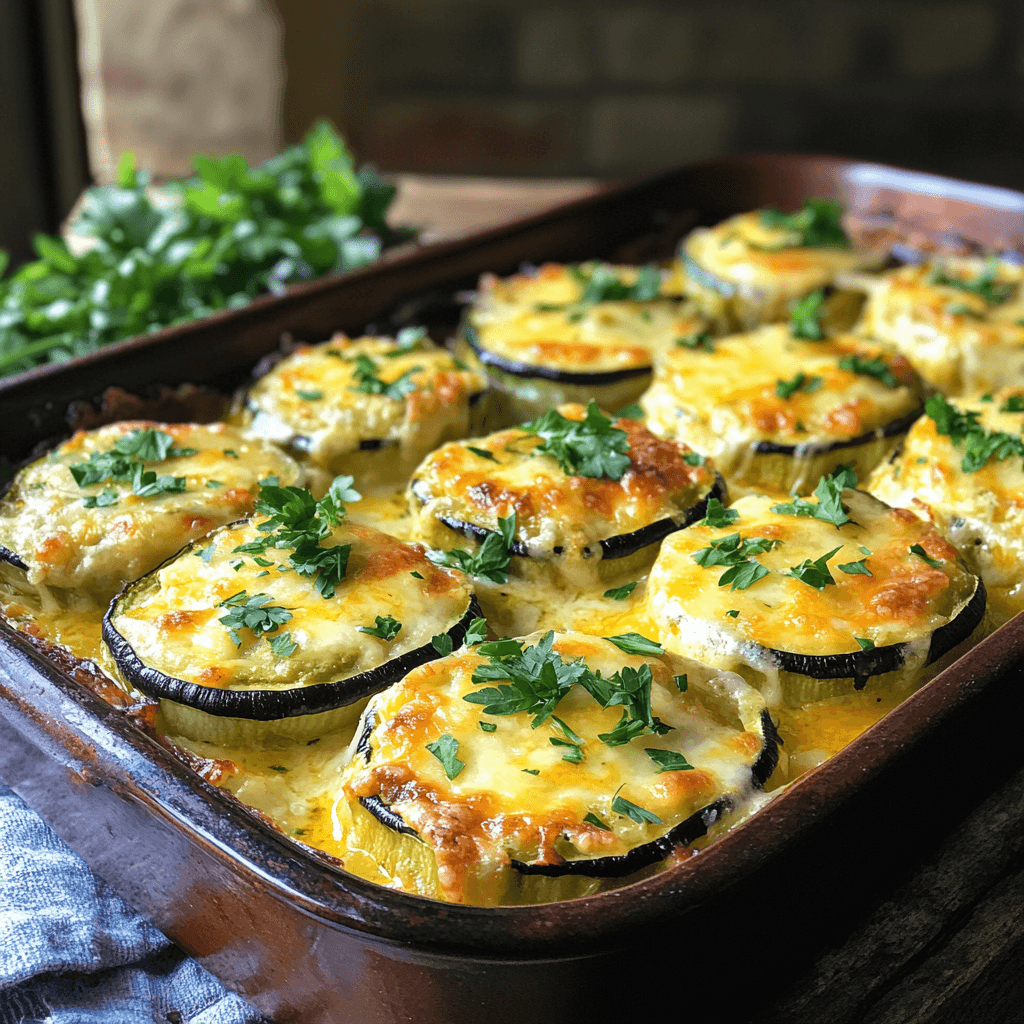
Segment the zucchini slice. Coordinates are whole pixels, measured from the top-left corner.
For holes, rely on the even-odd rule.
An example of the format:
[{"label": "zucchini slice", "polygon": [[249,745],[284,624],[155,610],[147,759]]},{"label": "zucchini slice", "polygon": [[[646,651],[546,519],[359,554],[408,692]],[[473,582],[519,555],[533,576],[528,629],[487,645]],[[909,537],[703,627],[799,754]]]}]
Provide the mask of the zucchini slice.
[{"label": "zucchini slice", "polygon": [[894,509],[862,491],[841,488],[839,481],[824,479],[812,498],[781,502],[765,496],[746,496],[730,507],[731,521],[720,526],[695,525],[666,539],[648,583],[648,610],[667,649],[743,675],[763,691],[770,706],[797,705],[862,690],[870,679],[875,690],[888,686],[905,695],[919,680],[923,668],[975,634],[982,626],[985,608],[985,586],[959,562],[956,549],[931,525],[905,509]]},{"label": "zucchini slice", "polygon": [[439,655],[430,638],[447,633],[458,646],[479,609],[464,578],[433,565],[418,546],[405,544],[377,530],[347,521],[333,527],[321,548],[349,547],[344,575],[329,598],[322,595],[313,577],[296,570],[294,549],[271,547],[259,554],[237,551],[266,535],[259,530],[264,517],[225,526],[190,545],[148,575],[126,587],[111,605],[103,624],[104,640],[126,681],[160,701],[167,729],[175,734],[218,742],[247,741],[269,735],[304,736],[355,721],[369,695],[391,684],[414,667]]},{"label": "zucchini slice", "polygon": [[61,589],[105,606],[125,582],[138,578],[193,539],[252,512],[261,479],[275,475],[285,486],[295,483],[301,471],[293,459],[265,441],[248,437],[229,425],[162,424],[146,421],[123,421],[77,434],[19,472],[0,501],[0,558],[25,572],[28,585]]},{"label": "zucchini slice", "polygon": [[865,483],[866,489],[891,505],[908,508],[931,520],[958,549],[965,564],[984,580],[993,624],[998,626],[1024,610],[1024,448],[1024,387],[1005,388],[981,399],[950,401],[937,394],[926,402],[926,413],[912,427],[898,452],[875,470]]},{"label": "zucchini slice", "polygon": [[851,335],[815,340],[793,337],[791,326],[770,325],[756,331],[717,340],[707,348],[676,346],[660,358],[653,385],[641,401],[650,429],[662,437],[681,440],[713,459],[732,487],[746,490],[808,493],[822,476],[842,464],[852,465],[861,477],[889,455],[922,411],[926,385],[904,356]]},{"label": "zucchini slice", "polygon": [[997,260],[951,258],[942,262],[903,267],[887,273],[870,285],[859,330],[905,354],[929,382],[949,396],[971,396],[1024,378],[1024,266]]},{"label": "zucchini slice", "polygon": [[778,761],[777,737],[761,696],[738,677],[662,653],[654,644],[648,656],[626,654],[610,640],[573,633],[546,633],[471,647],[409,674],[401,683],[374,698],[368,706],[350,764],[343,773],[343,791],[351,807],[355,847],[373,850],[385,871],[407,890],[450,901],[492,905],[562,899],[593,892],[658,864],[677,848],[689,845],[726,813],[740,811],[771,774]]},{"label": "zucchini slice", "polygon": [[589,409],[570,404],[546,415],[562,426],[596,424],[593,432],[585,433],[579,442],[618,462],[617,477],[577,475],[577,468],[550,453],[549,442],[529,424],[464,442],[451,442],[430,455],[417,470],[408,488],[409,507],[414,517],[413,536],[439,550],[476,550],[500,528],[500,520],[517,517],[509,549],[513,575],[538,580],[560,579],[583,588],[650,564],[663,537],[704,516],[710,497],[725,500],[725,485],[710,462],[684,445],[659,439],[635,420],[605,418],[592,402]]},{"label": "zucchini slice", "polygon": [[[694,295],[707,302],[713,295],[726,302],[726,310],[737,328],[743,330],[787,318],[790,303],[832,282],[838,274],[877,267],[882,262],[878,255],[853,249],[839,222],[840,206],[828,201],[806,199],[803,212],[793,215],[780,215],[771,210],[757,211],[734,216],[711,228],[696,228],[682,243],[680,255]],[[851,324],[859,306],[855,292],[833,297],[833,311]]]},{"label": "zucchini slice", "polygon": [[649,384],[655,355],[677,338],[720,332],[714,314],[678,294],[682,284],[677,275],[654,268],[619,267],[593,262],[580,265],[549,264],[503,279],[488,273],[481,278],[475,303],[466,313],[460,335],[482,364],[494,386],[505,395],[510,423],[531,419],[563,403],[596,400],[603,408],[618,409],[637,399]]},{"label": "zucchini slice", "polygon": [[323,470],[325,484],[336,474],[352,474],[359,490],[387,490],[404,483],[421,458],[445,440],[468,436],[485,428],[487,378],[429,340],[424,331],[409,329],[396,340],[385,338],[350,339],[341,334],[320,345],[299,347],[257,380],[244,397],[237,419],[252,433],[288,447],[299,460]]}]

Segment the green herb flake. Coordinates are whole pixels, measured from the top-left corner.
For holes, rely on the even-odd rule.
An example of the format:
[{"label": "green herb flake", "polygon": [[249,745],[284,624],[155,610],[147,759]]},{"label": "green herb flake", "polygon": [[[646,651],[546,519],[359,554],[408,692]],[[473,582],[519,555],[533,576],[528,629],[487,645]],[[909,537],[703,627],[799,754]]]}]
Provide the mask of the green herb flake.
[{"label": "green herb flake", "polygon": [[216,547],[216,542],[212,542],[205,548],[193,551],[193,555],[201,558],[207,564],[211,563],[210,562]]},{"label": "green herb flake", "polygon": [[424,576],[417,571],[411,571],[410,574],[413,577],[420,580],[424,580]]},{"label": "green herb flake", "polygon": [[496,463],[499,462],[493,452],[487,450],[467,445],[467,450],[479,457]]},{"label": "green herb flake", "polygon": [[593,812],[589,812],[581,819],[585,822],[604,831],[611,832],[612,828],[608,825]]},{"label": "green herb flake", "polygon": [[454,648],[454,642],[451,636],[446,633],[434,635],[431,639],[432,645],[439,655],[443,657],[451,654]]},{"label": "green herb flake", "polygon": [[551,455],[567,475],[620,480],[630,464],[628,434],[613,425],[613,421],[602,413],[595,401],[590,401],[583,421],[567,419],[556,410],[550,410],[538,419],[522,425],[524,431],[542,438],[542,443],[534,449],[535,453]]},{"label": "green herb flake", "polygon": [[840,564],[836,567],[841,571],[850,575],[863,575],[871,577],[874,574],[866,567],[866,558],[858,561]]},{"label": "green herb flake", "polygon": [[224,455],[235,459],[239,459],[240,457],[236,451],[232,449],[223,449],[222,452]]},{"label": "green herb flake", "polygon": [[643,656],[657,656],[665,653],[661,644],[634,632],[604,638],[627,654]]},{"label": "green herb flake", "polygon": [[658,766],[658,774],[670,771],[683,771],[694,770],[694,768],[681,753],[657,748],[645,748],[645,752]]},{"label": "green herb flake", "polygon": [[1024,395],[1010,395],[1004,403],[999,409],[999,413],[1019,413],[1024,412]]},{"label": "green herb flake", "polygon": [[496,723],[485,722],[483,721],[478,721],[478,725],[482,732],[491,733],[496,731],[497,727]]},{"label": "green herb flake", "polygon": [[83,499],[83,505],[87,508],[99,508],[110,507],[118,504],[119,498],[118,494],[114,489],[107,487],[100,494],[87,497]]},{"label": "green herb flake", "polygon": [[280,657],[288,657],[296,650],[298,645],[291,640],[290,633],[286,632],[269,639],[270,646],[275,654]]},{"label": "green herb flake", "polygon": [[454,780],[465,767],[465,763],[457,758],[459,743],[450,734],[444,733],[436,741],[426,744],[425,748],[441,763],[446,775],[449,780]]},{"label": "green herb flake", "polygon": [[220,606],[229,608],[229,613],[218,620],[227,627],[232,640],[236,647],[242,646],[237,630],[245,628],[250,630],[258,637],[277,631],[279,627],[292,618],[291,612],[283,607],[270,605],[271,595],[262,592],[250,597],[244,590],[220,602]]},{"label": "green herb flake", "polygon": [[923,547],[919,544],[915,544],[910,547],[910,552],[916,555],[933,568],[940,568],[943,563],[929,556]]},{"label": "green herb flake", "polygon": [[284,773],[290,770],[285,766],[279,765],[270,765],[269,769],[280,773]]},{"label": "green herb flake", "polygon": [[676,337],[675,342],[676,347],[681,347],[691,349],[700,349],[708,353],[712,353],[714,349],[712,336],[710,332],[696,332],[689,335]]},{"label": "green herb flake", "polygon": [[997,305],[1008,301],[1014,293],[1014,285],[1010,283],[1000,284],[996,282],[999,266],[999,259],[993,256],[987,260],[984,268],[973,278],[965,279],[949,274],[944,266],[939,264],[934,267],[928,277],[929,284],[951,287],[958,290],[970,292],[979,296],[989,305]]},{"label": "green herb flake", "polygon": [[874,643],[870,638],[855,637],[854,638],[860,649],[864,651],[872,650],[876,647]]},{"label": "green herb flake", "polygon": [[809,394],[819,389],[823,383],[823,379],[819,376],[808,377],[802,372],[798,372],[789,381],[778,379],[775,386],[775,392],[778,397],[784,399],[788,399],[801,390]]},{"label": "green herb flake", "polygon": [[399,330],[395,338],[396,344],[395,350],[385,353],[388,358],[392,358],[406,354],[419,349],[424,341],[428,340],[429,334],[425,327],[410,326]]},{"label": "green herb flake", "polygon": [[386,641],[392,641],[402,629],[402,624],[391,616],[384,616],[377,615],[373,626],[358,626],[356,631],[374,636]]},{"label": "green herb flake", "polygon": [[617,417],[621,419],[628,419],[636,421],[641,421],[644,417],[644,411],[638,403],[631,403],[622,409],[617,413]]},{"label": "green herb flake", "polygon": [[738,617],[740,613],[738,609],[730,609],[725,614],[730,617],[734,618]]},{"label": "green herb flake", "polygon": [[706,457],[696,452],[689,452],[683,456],[684,463],[691,466],[702,466],[707,462]]},{"label": "green herb flake", "polygon": [[792,309],[790,324],[790,333],[793,338],[816,341],[824,339],[824,333],[822,324],[826,311],[824,307],[825,294],[823,289],[818,289],[795,304]]},{"label": "green herb flake", "polygon": [[206,481],[205,487],[211,489],[215,489],[224,486],[222,481],[211,479]]},{"label": "green herb flake", "polygon": [[298,397],[306,401],[320,401],[324,396],[323,390],[309,390],[296,388],[295,391]]},{"label": "green herb flake", "polygon": [[760,211],[760,220],[763,227],[769,230],[785,231],[790,237],[786,239],[786,245],[802,247],[819,247],[849,249],[852,245],[841,224],[842,208],[840,203],[827,199],[805,198],[801,211],[788,213],[769,208]]},{"label": "green herb flake", "polygon": [[978,422],[979,414],[975,411],[962,411],[952,404],[940,393],[929,397],[925,403],[925,413],[934,421],[937,434],[948,436],[953,446],[964,451],[960,468],[967,473],[978,471],[991,459],[1002,460],[1012,456],[1024,456],[1024,442],[1019,435],[1002,432],[989,432]]},{"label": "green herb flake", "polygon": [[455,549],[429,556],[436,564],[457,569],[469,575],[476,576],[501,585],[508,581],[510,554],[516,528],[516,512],[510,516],[498,519],[498,531],[489,533],[475,553],[471,553],[462,549]]},{"label": "green herb flake", "polygon": [[718,580],[718,586],[730,586],[731,590],[743,590],[770,574],[770,570],[755,560],[752,556],[772,550],[780,544],[780,540],[770,540],[760,537],[741,538],[740,533],[733,533],[711,542],[709,546],[690,555],[700,566],[708,568],[718,565],[727,567]]},{"label": "green herb flake", "polygon": [[584,740],[563,721],[556,716],[552,715],[551,720],[561,732],[561,736],[549,737],[549,742],[555,746],[568,748],[561,759],[569,763],[577,764],[582,762]]},{"label": "green herb flake", "polygon": [[662,820],[652,812],[616,794],[611,805],[612,812],[629,818],[637,824],[663,824]]},{"label": "green herb flake", "polygon": [[412,379],[412,375],[422,371],[423,367],[417,366],[410,368],[394,381],[386,383],[379,378],[377,366],[371,358],[364,354],[359,354],[356,358],[353,373],[358,382],[355,387],[350,388],[351,391],[372,395],[379,395],[398,400],[404,400],[407,395],[416,390],[417,385]]},{"label": "green herb flake", "polygon": [[840,369],[860,375],[870,376],[877,379],[890,389],[898,386],[898,382],[891,372],[889,365],[883,360],[879,358],[869,358],[856,354],[841,357],[839,364]]},{"label": "green herb flake", "polygon": [[674,682],[679,692],[686,692],[688,688],[688,679],[687,674],[684,673],[673,677]]},{"label": "green herb flake", "polygon": [[771,510],[777,513],[796,516],[805,516],[831,523],[838,527],[851,521],[847,515],[841,499],[844,488],[851,485],[846,482],[847,477],[838,470],[836,474],[821,477],[813,495],[819,500],[815,503],[799,497],[792,502],[773,505]]},{"label": "green herb flake", "polygon": [[536,769],[523,768],[525,769],[520,770],[524,773],[529,774],[533,776],[537,776],[541,773]]},{"label": "green herb flake", "polygon": [[840,546],[814,560],[807,559],[798,566],[792,566],[789,571],[782,574],[796,579],[822,592],[828,585],[835,585],[835,581],[826,564],[828,560],[841,550]]},{"label": "green herb flake", "polygon": [[627,599],[632,593],[637,586],[637,582],[632,582],[616,588],[610,589],[604,592],[603,597],[614,600],[621,601]]},{"label": "green herb flake", "polygon": [[739,512],[733,509],[726,508],[718,498],[710,497],[707,504],[705,516],[695,525],[717,528],[726,528],[734,522],[739,519]]},{"label": "green herb flake", "polygon": [[476,645],[486,641],[487,635],[487,627],[486,620],[482,617],[475,617],[470,623],[463,642],[468,646]]}]

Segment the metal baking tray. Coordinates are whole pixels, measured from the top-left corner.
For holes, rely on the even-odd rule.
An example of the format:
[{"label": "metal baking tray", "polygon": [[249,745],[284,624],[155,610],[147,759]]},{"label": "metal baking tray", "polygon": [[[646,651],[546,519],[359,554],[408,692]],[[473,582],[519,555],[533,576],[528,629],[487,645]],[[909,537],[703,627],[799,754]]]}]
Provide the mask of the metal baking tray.
[{"label": "metal baking tray", "polygon": [[[825,764],[804,776],[754,817],[699,854],[643,881],[589,898],[543,906],[488,909],[446,905],[374,886],[348,874],[329,858],[289,840],[221,791],[209,785],[86,686],[81,671],[0,623],[0,772],[116,889],[218,977],[277,1021],[444,1024],[601,1020],[655,1013],[696,1015],[728,1008],[734,1020],[752,1019],[824,949],[839,944],[875,894],[917,862],[929,845],[1019,760],[1024,616],[999,630]],[[485,270],[509,274],[525,261],[660,257],[690,227],[763,205],[796,207],[804,196],[834,196],[844,202],[863,231],[884,233],[905,249],[1024,251],[1024,194],[874,164],[824,157],[762,155],[719,159],[616,188],[468,238],[428,247],[354,274],[311,283],[238,309],[112,346],[68,363],[36,370],[0,384],[3,454],[13,462],[67,430],[67,408],[98,408],[108,386],[147,396],[185,382],[225,389],[237,383],[286,334],[314,338],[391,318],[428,316]]]}]

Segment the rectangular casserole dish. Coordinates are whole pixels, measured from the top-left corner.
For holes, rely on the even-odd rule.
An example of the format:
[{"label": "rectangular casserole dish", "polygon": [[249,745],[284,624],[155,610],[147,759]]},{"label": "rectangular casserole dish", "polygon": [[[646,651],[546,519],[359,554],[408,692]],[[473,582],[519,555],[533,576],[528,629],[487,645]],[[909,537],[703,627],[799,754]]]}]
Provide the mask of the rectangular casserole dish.
[{"label": "rectangular casserole dish", "polygon": [[[1024,709],[1016,679],[1024,660],[1024,621],[1002,628],[824,765],[801,778],[761,812],[701,854],[627,888],[568,903],[493,909],[439,904],[368,884],[285,837],[197,776],[86,687],[67,664],[45,657],[26,639],[0,624],[0,773],[139,910],[221,979],[276,1020],[488,1024],[715,1011],[727,1004],[735,1020],[767,1013],[777,992],[803,973],[821,950],[841,942],[867,904],[920,858],[977,799],[1020,763],[1017,736]],[[359,329],[396,305],[428,311],[431,299],[473,285],[480,271],[513,272],[521,263],[603,257],[640,261],[665,255],[688,228],[761,206],[796,207],[804,196],[836,196],[862,221],[911,248],[1024,250],[1024,194],[875,165],[822,157],[754,156],[708,162],[617,188],[470,238],[432,246],[355,274],[300,286],[286,295],[107,348],[71,363],[37,370],[0,385],[5,457],[15,462],[64,430],[68,404],[95,401],[109,385],[140,393],[185,382],[229,389],[288,332],[306,338]]]}]

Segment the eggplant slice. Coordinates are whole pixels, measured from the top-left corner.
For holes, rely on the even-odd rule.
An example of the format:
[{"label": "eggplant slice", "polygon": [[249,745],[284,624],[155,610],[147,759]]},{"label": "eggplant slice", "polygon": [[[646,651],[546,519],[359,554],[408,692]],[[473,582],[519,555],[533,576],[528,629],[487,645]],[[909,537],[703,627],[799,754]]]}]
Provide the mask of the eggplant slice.
[{"label": "eggplant slice", "polygon": [[822,475],[847,464],[863,477],[890,454],[922,411],[927,386],[903,356],[850,334],[816,341],[793,336],[791,326],[771,325],[750,333],[719,339],[709,349],[677,347],[660,359],[653,385],[641,401],[649,428],[661,437],[677,439],[712,457],[732,489],[747,492],[809,493]]},{"label": "eggplant slice", "polygon": [[918,684],[925,667],[970,639],[978,638],[985,625],[985,585],[962,565],[953,546],[931,524],[902,509],[893,509],[862,491],[822,489],[818,496],[825,499],[782,502],[763,496],[742,497],[731,508],[738,516],[725,527],[694,526],[667,539],[650,575],[647,608],[667,649],[740,673],[760,687],[771,707],[783,703],[792,707],[864,689],[867,684],[905,694]]},{"label": "eggplant slice", "polygon": [[[493,654],[498,644],[465,649],[374,698],[367,709],[343,783],[363,849],[376,849],[386,871],[410,874],[400,880],[414,891],[455,901],[490,905],[577,896],[661,863],[678,847],[691,845],[726,815],[741,812],[778,764],[778,737],[761,697],[738,677],[667,655],[628,656],[607,640],[575,633],[536,634],[517,640],[521,655]],[[574,677],[543,721],[535,720],[533,710],[489,706],[494,692],[481,688],[481,671],[500,683],[502,668],[514,679],[516,660],[551,662],[557,675]],[[612,735],[624,708],[593,696],[603,686],[628,686],[636,674],[649,695],[647,728],[635,726],[628,739]],[[430,708],[410,729],[394,721],[408,707]],[[403,786],[395,785],[391,765],[404,765]]]},{"label": "eggplant slice", "polygon": [[[414,517],[413,536],[441,551],[464,547],[466,538],[477,546],[499,530],[499,520],[516,514],[516,528],[509,550],[514,558],[510,571],[516,576],[577,578],[580,571],[606,579],[606,572],[633,571],[646,559],[648,565],[661,541],[672,532],[704,517],[710,498],[727,501],[725,484],[711,463],[684,445],[658,439],[637,421],[621,418],[610,421],[626,442],[629,462],[619,480],[572,475],[553,455],[537,451],[544,439],[524,428],[514,428],[463,442],[451,442],[430,455],[417,470],[408,488],[409,508]],[[585,410],[580,406],[563,406],[559,412],[569,420],[584,420]]]},{"label": "eggplant slice", "polygon": [[267,731],[291,735],[355,719],[367,697],[401,678],[410,669],[439,656],[431,638],[446,633],[457,647],[480,609],[464,579],[429,562],[422,550],[371,528],[346,521],[333,529],[326,547],[349,546],[346,572],[331,597],[321,596],[312,577],[302,575],[289,564],[289,550],[272,548],[261,554],[238,553],[236,549],[261,537],[257,522],[233,523],[190,545],[148,575],[124,588],[103,619],[103,637],[127,683],[158,699],[184,735],[222,741],[242,723],[267,723]]}]

